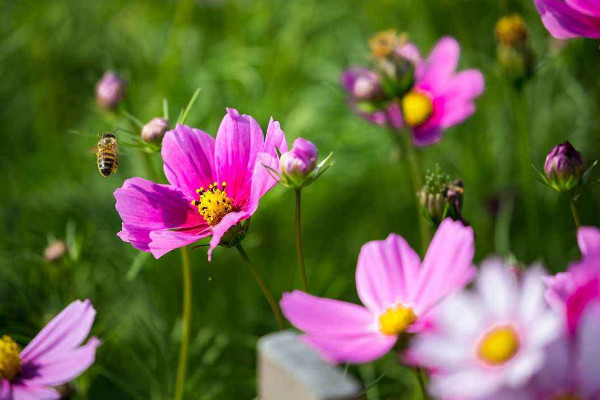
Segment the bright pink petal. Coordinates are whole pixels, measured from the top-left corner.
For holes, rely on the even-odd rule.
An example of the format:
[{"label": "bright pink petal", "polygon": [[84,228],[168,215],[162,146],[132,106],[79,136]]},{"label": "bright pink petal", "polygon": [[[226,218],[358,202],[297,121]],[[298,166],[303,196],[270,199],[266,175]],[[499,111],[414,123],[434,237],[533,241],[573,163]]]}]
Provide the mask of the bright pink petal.
[{"label": "bright pink petal", "polygon": [[0,397],[1,400],[57,400],[61,398],[58,392],[52,389],[47,388],[38,386],[31,386],[23,384],[16,384],[12,386],[12,396],[7,398],[3,397]]},{"label": "bright pink petal", "polygon": [[418,255],[400,235],[390,234],[385,241],[372,241],[362,246],[359,256],[356,274],[356,282],[358,295],[365,306],[373,313],[378,313],[400,303],[407,304],[412,298],[412,294],[418,279],[419,268],[421,263]]},{"label": "bright pink petal", "polygon": [[48,358],[52,358],[57,354],[62,354],[70,351],[78,347],[85,339],[89,333],[95,317],[96,312],[89,300],[81,301],[77,300],[72,303],[45,326],[21,353],[21,358],[24,363],[44,363]]},{"label": "bright pink petal", "polygon": [[162,156],[164,163],[164,172],[167,179],[173,186],[180,189],[185,195],[188,202],[197,198],[196,190],[202,187],[206,187],[215,181],[216,175],[214,168],[214,159],[215,139],[203,131],[184,125],[178,124],[175,129],[167,132],[162,142]]},{"label": "bright pink petal", "polygon": [[586,15],[573,8],[566,3],[560,0],[535,0],[536,7],[541,15],[543,24],[550,33],[555,37],[561,39],[568,39],[578,37],[600,38],[600,20]]},{"label": "bright pink petal", "polygon": [[600,253],[600,231],[597,227],[585,226],[578,229],[577,236],[578,244],[581,252],[584,256],[593,253]]},{"label": "bright pink petal", "polygon": [[392,349],[397,339],[392,336],[386,336],[376,333],[367,333],[351,337],[335,337],[335,338],[306,335],[302,337],[303,341],[320,353],[323,358],[333,363],[340,363],[344,362],[357,364],[366,363],[377,359],[383,356]]},{"label": "bright pink petal", "polygon": [[586,283],[578,287],[575,291],[567,300],[567,323],[569,331],[573,335],[576,331],[582,314],[590,303],[600,298],[600,282],[598,277],[594,277],[586,282]]},{"label": "bright pink petal", "polygon": [[250,218],[251,214],[244,212],[232,212],[224,216],[219,223],[212,228],[212,236],[209,247],[208,252],[208,260],[210,263],[212,255],[212,251],[220,244],[222,238],[228,230],[234,226],[241,221]]},{"label": "bright pink petal", "polygon": [[[30,377],[24,376],[23,380],[29,384],[47,386],[57,386],[70,381],[76,378],[92,365],[95,359],[95,352],[102,342],[93,336],[85,345],[74,349],[60,353],[55,353],[50,357],[46,357],[42,360],[35,360],[35,374]],[[24,364],[23,369],[28,368]],[[23,375],[27,375],[24,371]]]},{"label": "bright pink petal", "polygon": [[223,119],[218,131],[215,147],[215,165],[219,183],[226,182],[228,196],[234,200],[236,206],[240,206],[250,197],[251,191],[252,177],[257,159],[264,146],[264,140],[262,131],[259,125],[251,116],[241,115],[235,110],[227,108],[227,113]]},{"label": "bright pink petal", "polygon": [[430,54],[426,62],[421,76],[417,78],[419,85],[425,87],[429,91],[435,94],[444,88],[456,70],[458,63],[460,52],[460,48],[457,41],[450,37],[445,37],[440,39]]},{"label": "bright pink petal", "polygon": [[474,237],[472,229],[464,226],[461,222],[452,220],[448,218],[441,223],[430,245],[423,262],[417,287],[414,301],[417,314],[424,313],[445,297],[456,290],[461,289],[471,281],[475,273],[472,263],[474,252]]},{"label": "bright pink petal", "polygon": [[576,10],[582,13],[592,17],[600,17],[600,3],[596,0],[566,0],[566,3]]},{"label": "bright pink petal", "polygon": [[[252,178],[252,188],[251,203],[257,207],[259,199],[277,183],[277,179],[266,167],[279,171],[279,159],[277,151],[282,154],[288,151],[285,135],[280,127],[280,123],[271,119],[268,128],[264,146],[259,154]],[[251,214],[256,210],[248,209]]]},{"label": "bright pink petal", "polygon": [[473,100],[478,97],[483,93],[485,85],[483,76],[479,70],[467,70],[459,73],[451,79],[443,95],[444,101],[444,114],[441,119],[440,124],[442,128],[448,128],[457,124],[463,121],[475,112],[475,107]]},{"label": "bright pink petal", "polygon": [[181,191],[171,186],[157,184],[141,178],[133,178],[125,181],[122,187],[116,190],[114,194],[116,201],[116,208],[123,222],[123,229],[119,234],[122,240],[130,243],[139,250],[150,251],[149,244],[151,240],[150,233],[155,230],[190,228],[196,227],[201,228],[208,226]]},{"label": "bright pink petal", "polygon": [[149,250],[156,259],[173,250],[196,242],[205,237],[210,236],[211,232],[210,227],[206,226],[205,227],[181,231],[165,229],[166,230],[156,230],[149,233],[150,241],[149,246]]},{"label": "bright pink petal", "polygon": [[2,379],[1,381],[0,379],[0,400],[12,400],[12,386],[10,382],[6,379]]}]

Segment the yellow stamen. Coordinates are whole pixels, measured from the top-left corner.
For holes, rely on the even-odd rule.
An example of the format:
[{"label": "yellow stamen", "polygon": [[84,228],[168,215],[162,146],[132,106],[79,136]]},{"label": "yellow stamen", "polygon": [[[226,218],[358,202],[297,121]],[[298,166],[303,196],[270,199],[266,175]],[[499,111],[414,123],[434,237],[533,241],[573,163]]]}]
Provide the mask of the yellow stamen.
[{"label": "yellow stamen", "polygon": [[206,222],[213,226],[218,224],[223,218],[227,214],[233,210],[233,200],[227,197],[226,186],[226,182],[222,182],[220,186],[216,181],[215,183],[209,185],[208,190],[206,190],[202,187],[196,191],[200,196],[198,201],[192,201],[192,204],[197,207],[200,214],[202,215]]},{"label": "yellow stamen", "polygon": [[495,29],[496,38],[504,45],[511,46],[519,45],[524,43],[528,35],[527,28],[521,16],[517,14],[511,14],[513,15],[506,16],[497,21]]},{"label": "yellow stamen", "polygon": [[397,336],[402,333],[418,319],[412,308],[407,308],[400,306],[397,307],[389,308],[379,316],[379,329],[382,334],[392,336]]},{"label": "yellow stamen", "polygon": [[16,342],[8,336],[4,335],[0,340],[0,379],[6,379],[10,381],[14,379],[19,374],[21,367],[20,348]]},{"label": "yellow stamen", "polygon": [[433,102],[427,94],[415,91],[411,91],[402,98],[401,105],[404,120],[408,126],[413,127],[421,125],[428,121],[433,113]]},{"label": "yellow stamen", "polygon": [[514,328],[507,326],[502,326],[493,329],[485,335],[479,344],[478,353],[481,360],[491,365],[498,365],[503,364],[511,359],[518,352],[520,344],[518,335]]}]

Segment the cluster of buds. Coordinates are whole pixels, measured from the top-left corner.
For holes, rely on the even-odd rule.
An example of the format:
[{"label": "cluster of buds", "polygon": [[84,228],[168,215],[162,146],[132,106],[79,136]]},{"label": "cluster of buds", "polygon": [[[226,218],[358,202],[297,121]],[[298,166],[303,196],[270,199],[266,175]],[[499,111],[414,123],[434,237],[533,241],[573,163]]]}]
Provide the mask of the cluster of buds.
[{"label": "cluster of buds", "polygon": [[416,61],[406,49],[409,42],[406,34],[399,35],[393,30],[377,33],[369,42],[371,49],[371,67],[351,68],[342,75],[342,84],[348,93],[352,103],[359,112],[368,114],[387,109],[391,103],[400,98],[410,90],[414,83],[414,77]]},{"label": "cluster of buds", "polygon": [[279,183],[287,187],[295,189],[300,189],[312,183],[333,164],[332,157],[334,153],[330,153],[325,159],[318,163],[318,151],[315,145],[311,142],[302,138],[297,138],[294,142],[291,150],[281,155],[279,162],[279,171],[266,165],[264,166],[279,179]]},{"label": "cluster of buds", "polygon": [[96,85],[96,99],[99,107],[105,110],[115,110],[125,97],[126,87],[126,83],[118,74],[113,71],[107,71]]},{"label": "cluster of buds", "polygon": [[141,133],[141,137],[144,142],[160,144],[165,134],[169,129],[169,122],[164,118],[156,117],[151,119],[147,124],[143,126]]},{"label": "cluster of buds", "polygon": [[417,194],[418,199],[423,213],[429,221],[436,226],[440,224],[447,217],[464,222],[461,213],[464,191],[463,182],[459,179],[452,180],[448,175],[442,173],[441,169],[438,164],[434,171],[428,171],[425,178],[426,181],[424,186]]},{"label": "cluster of buds", "polygon": [[497,42],[497,61],[505,75],[518,86],[521,85],[532,76],[534,68],[535,58],[528,42],[528,30],[521,16],[517,14],[513,14],[502,18],[497,22],[495,29],[495,34]]},{"label": "cluster of buds", "polygon": [[595,167],[598,161],[594,162],[586,171],[584,160],[581,154],[567,141],[554,147],[547,156],[544,165],[544,173],[538,172],[539,179],[547,186],[558,192],[566,192],[573,193],[579,188],[586,184],[594,167]]}]

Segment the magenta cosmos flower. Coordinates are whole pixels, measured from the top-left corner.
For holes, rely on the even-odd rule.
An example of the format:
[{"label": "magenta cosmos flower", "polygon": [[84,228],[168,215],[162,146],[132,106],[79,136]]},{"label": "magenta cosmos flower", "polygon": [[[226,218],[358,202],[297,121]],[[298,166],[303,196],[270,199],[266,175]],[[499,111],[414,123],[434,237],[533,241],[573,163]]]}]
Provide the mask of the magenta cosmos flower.
[{"label": "magenta cosmos flower", "polygon": [[241,221],[250,218],[257,208],[260,198],[277,182],[261,163],[260,155],[264,152],[270,168],[277,170],[279,161],[276,148],[282,153],[287,151],[285,136],[278,122],[271,120],[265,138],[259,125],[251,116],[239,114],[236,110],[227,109],[227,113],[221,123],[216,139],[200,130],[181,125],[166,133],[162,146],[164,172],[169,184],[158,184],[138,177],[129,179],[115,192],[116,208],[123,222],[119,238],[130,243],[137,249],[151,253],[157,258],[172,250],[195,242],[205,237],[212,236],[208,252],[209,261],[213,250],[228,232]]},{"label": "magenta cosmos flower", "polygon": [[475,112],[474,99],[480,96],[484,90],[484,78],[480,71],[473,69],[456,72],[460,54],[460,48],[456,40],[446,36],[439,41],[429,55],[428,59],[418,64],[415,73],[415,84],[410,92],[401,99],[401,105],[403,124],[411,129],[414,144],[418,146],[426,146],[437,142],[441,139],[443,130],[459,124]]},{"label": "magenta cosmos flower", "polygon": [[364,306],[312,296],[300,291],[285,293],[280,303],[283,312],[293,325],[305,332],[303,339],[326,359],[333,362],[365,363],[381,357],[392,348],[401,334],[405,332],[415,333],[425,330],[428,326],[429,313],[443,299],[454,291],[462,288],[473,278],[475,271],[471,264],[474,250],[472,229],[447,218],[440,226],[430,246],[423,262],[402,237],[391,233],[385,241],[373,241],[364,245],[360,252],[356,273],[357,292]]},{"label": "magenta cosmos flower", "polygon": [[593,0],[535,0],[535,5],[542,18],[542,21],[547,30],[555,37],[559,39],[570,39],[579,37],[596,38],[600,38],[600,2]]},{"label": "magenta cosmos flower", "polygon": [[96,313],[89,300],[73,302],[43,328],[24,350],[20,351],[19,346],[8,336],[0,337],[0,400],[52,400],[62,397],[52,388],[71,381],[82,373],[94,362],[96,348],[100,345],[100,341],[94,337],[82,344],[90,332]]}]

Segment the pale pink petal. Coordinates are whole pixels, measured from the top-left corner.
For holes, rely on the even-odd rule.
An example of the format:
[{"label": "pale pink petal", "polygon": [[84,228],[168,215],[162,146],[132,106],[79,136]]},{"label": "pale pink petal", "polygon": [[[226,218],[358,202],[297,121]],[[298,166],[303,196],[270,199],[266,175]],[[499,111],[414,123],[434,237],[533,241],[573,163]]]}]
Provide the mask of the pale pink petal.
[{"label": "pale pink petal", "polygon": [[429,335],[425,333],[418,336],[410,349],[413,360],[418,365],[426,367],[433,367],[440,366],[445,370],[450,370],[455,367],[460,367],[470,361],[470,343],[460,340],[460,338],[449,336]]},{"label": "pale pink petal", "polygon": [[[542,367],[545,357],[544,351],[530,351],[521,355],[510,361],[510,367],[507,367],[505,377],[508,387],[517,388],[521,387],[531,379],[535,372],[536,372]],[[542,347],[541,344],[538,349]]]},{"label": "pale pink petal", "polygon": [[484,396],[492,394],[502,386],[503,374],[495,374],[473,366],[473,368],[460,370],[441,375],[433,375],[431,380],[430,387],[431,393],[438,398],[465,399],[484,398]]},{"label": "pale pink petal", "polygon": [[600,20],[586,15],[569,6],[568,4],[560,0],[535,0],[535,4],[542,18],[544,25],[553,36],[560,39],[568,39],[578,37],[600,38]]},{"label": "pale pink petal", "polygon": [[452,77],[442,96],[444,99],[444,112],[440,122],[440,126],[445,129],[455,125],[463,121],[475,112],[475,107],[473,100],[481,95],[484,91],[485,84],[483,76],[479,70],[467,70],[459,73]]},{"label": "pale pink petal", "polygon": [[526,324],[532,323],[543,314],[547,306],[544,297],[545,287],[543,279],[545,272],[540,266],[532,266],[524,275],[522,284],[521,295],[517,311],[519,314],[522,322]]},{"label": "pale pink petal", "polygon": [[57,400],[61,398],[58,392],[52,389],[38,386],[31,386],[24,384],[16,384],[12,386],[12,396],[8,398],[0,397],[0,399],[5,400]]},{"label": "pale pink petal", "polygon": [[456,70],[460,53],[460,48],[456,40],[450,37],[445,37],[440,39],[430,54],[425,64],[422,75],[419,79],[419,85],[425,88],[429,91],[435,94],[443,90],[450,81],[450,79]]},{"label": "pale pink petal", "polygon": [[21,358],[24,363],[34,362],[35,363],[43,363],[46,359],[55,355],[70,351],[80,345],[88,335],[94,320],[96,312],[90,301],[86,299],[85,301],[74,301],[45,326],[21,353]]},{"label": "pale pink petal", "polygon": [[390,336],[386,336],[372,332],[354,336],[330,337],[325,337],[306,335],[302,337],[303,341],[316,350],[325,359],[333,363],[342,363],[344,362],[357,364],[366,363],[377,359],[383,356],[392,349],[396,341],[396,337]]},{"label": "pale pink petal", "polygon": [[227,108],[227,113],[223,119],[218,131],[215,146],[215,166],[219,183],[226,182],[228,196],[234,200],[236,206],[240,206],[247,201],[251,194],[252,177],[259,152],[263,150],[264,142],[263,134],[259,125],[251,116],[241,115],[235,110]]},{"label": "pale pink petal", "polygon": [[567,299],[574,289],[573,281],[571,272],[564,272],[553,275],[546,276],[543,280],[546,285],[547,289],[545,294],[545,298],[549,305],[558,310],[563,310],[566,305]]},{"label": "pale pink petal", "polygon": [[184,125],[178,124],[175,129],[167,132],[162,142],[162,156],[164,163],[164,172],[167,179],[173,186],[179,188],[185,195],[188,201],[197,198],[196,190],[202,187],[206,187],[215,181],[216,175],[214,167],[214,159],[215,139],[203,131]]},{"label": "pale pink petal", "polygon": [[504,263],[498,259],[491,259],[485,261],[480,270],[476,285],[479,295],[487,307],[494,317],[499,318],[509,317],[515,308],[518,301],[519,290],[516,278],[508,269]]},{"label": "pale pink petal", "polygon": [[474,276],[475,270],[472,264],[474,252],[474,238],[472,228],[464,226],[461,222],[452,220],[448,218],[441,223],[430,245],[423,262],[416,290],[414,302],[418,314],[425,312],[451,293],[466,286]]},{"label": "pale pink petal", "polygon": [[579,384],[584,398],[588,398],[594,394],[597,396],[600,389],[600,347],[599,343],[600,333],[600,303],[597,301],[588,306],[581,319],[580,328],[578,332],[578,341],[579,345],[577,370],[579,371]]},{"label": "pale pink petal", "polygon": [[362,246],[359,256],[356,274],[356,282],[358,295],[365,306],[373,313],[381,312],[388,308],[401,303],[407,305],[412,299],[412,292],[418,279],[418,275],[420,264],[420,259],[418,255],[400,235],[390,234],[385,241],[372,241]]},{"label": "pale pink petal", "polygon": [[577,239],[579,247],[581,252],[584,256],[589,254],[596,253],[600,252],[600,231],[598,228],[589,226],[580,227],[577,233]]},{"label": "pale pink petal", "polygon": [[571,373],[572,371],[570,348],[571,342],[565,335],[548,346],[546,350],[546,361],[543,367],[536,375],[534,379],[535,385],[546,392],[551,392],[561,387],[564,388],[574,386],[570,377],[576,375]]},{"label": "pale pink petal", "polygon": [[226,234],[229,229],[234,226],[241,221],[250,218],[251,214],[244,212],[232,212],[224,216],[219,223],[212,228],[212,237],[209,245],[208,254],[208,260],[210,263],[212,255],[212,251],[218,246],[221,241],[222,237]]},{"label": "pale pink petal", "polygon": [[211,235],[211,228],[205,225],[204,227],[184,230],[171,230],[167,229],[163,230],[156,230],[149,233],[150,241],[148,246],[149,250],[156,259],[158,259],[167,253],[175,249],[183,247],[196,242],[203,238]]},{"label": "pale pink petal", "polygon": [[[35,374],[29,377],[25,371],[23,373],[23,380],[30,384],[46,386],[57,386],[75,379],[94,363],[96,350],[102,342],[93,336],[85,345],[72,350],[57,354],[53,354],[52,357],[46,357],[42,360],[35,360]],[[28,368],[24,364],[23,369]]]}]

